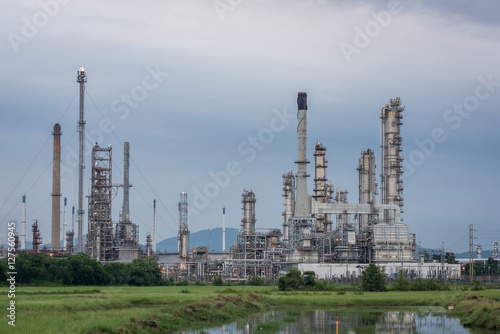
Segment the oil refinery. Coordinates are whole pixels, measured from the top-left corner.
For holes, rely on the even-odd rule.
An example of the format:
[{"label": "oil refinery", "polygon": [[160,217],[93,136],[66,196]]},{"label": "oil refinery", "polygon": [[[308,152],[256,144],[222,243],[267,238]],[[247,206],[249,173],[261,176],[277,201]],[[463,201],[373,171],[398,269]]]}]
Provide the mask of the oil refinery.
[{"label": "oil refinery", "polygon": [[[314,270],[320,279],[355,279],[369,263],[374,262],[383,266],[389,276],[404,270],[409,276],[427,278],[459,278],[460,264],[424,263],[417,253],[416,235],[410,232],[410,226],[403,222],[404,202],[402,142],[401,130],[404,110],[399,97],[392,99],[380,109],[380,161],[378,183],[375,151],[371,148],[361,148],[357,170],[359,179],[357,204],[348,201],[348,191],[336,188],[328,176],[327,146],[317,141],[312,155],[314,174],[312,195],[308,191],[308,174],[307,130],[308,114],[307,93],[299,92],[297,98],[297,148],[296,171],[285,171],[282,176],[283,218],[282,227],[257,227],[256,203],[259,195],[250,189],[243,189],[241,196],[242,215],[240,232],[234,245],[226,250],[225,229],[225,206],[222,210],[223,252],[210,252],[208,247],[189,248],[188,193],[181,191],[178,206],[177,252],[156,252],[156,198],[153,202],[153,233],[145,236],[145,250],[140,246],[139,226],[131,221],[129,193],[130,142],[123,142],[123,183],[114,184],[112,178],[112,146],[101,147],[99,143],[93,144],[90,165],[90,190],[88,202],[87,238],[84,244],[84,221],[83,194],[84,189],[85,115],[84,101],[86,77],[85,69],[81,68],[76,76],[80,87],[80,102],[78,128],[79,148],[78,207],[76,213],[79,242],[75,245],[75,207],[72,208],[71,229],[67,225],[67,201],[64,197],[63,230],[63,242],[60,248],[61,210],[61,125],[55,124],[53,132],[53,156],[51,249],[41,249],[42,239],[36,220],[32,225],[33,249],[26,250],[26,196],[23,195],[22,230],[19,248],[30,252],[49,252],[57,257],[83,252],[104,263],[116,261],[128,263],[140,257],[155,257],[165,276],[180,280],[209,282],[219,275],[225,280],[236,282],[256,275],[272,282],[291,267],[298,267],[301,271]],[[112,202],[119,188],[123,193],[123,204],[118,222],[114,223],[112,217]]]}]

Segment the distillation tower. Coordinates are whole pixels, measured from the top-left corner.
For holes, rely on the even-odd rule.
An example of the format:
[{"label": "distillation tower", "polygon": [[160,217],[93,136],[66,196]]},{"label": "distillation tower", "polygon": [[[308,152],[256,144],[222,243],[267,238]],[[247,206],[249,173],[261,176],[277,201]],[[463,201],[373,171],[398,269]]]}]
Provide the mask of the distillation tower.
[{"label": "distillation tower", "polygon": [[[402,178],[403,170],[401,153],[402,137],[400,131],[403,115],[402,113],[404,109],[401,105],[400,98],[390,99],[390,103],[381,108],[381,177],[381,204],[390,204],[399,206],[402,213],[403,211],[403,182]],[[384,219],[387,223],[395,223],[395,215],[394,210],[385,210]]]},{"label": "distillation tower", "polygon": [[188,260],[189,241],[189,237],[190,233],[188,227],[188,198],[186,192],[181,192],[180,197],[180,201],[178,206],[179,216],[178,244],[178,251],[180,259],[184,261]]},{"label": "distillation tower", "polygon": [[267,232],[256,233],[256,213],[255,209],[256,199],[255,193],[251,190],[244,189],[242,195],[242,209],[243,217],[241,221],[242,232],[237,235],[237,244],[231,248],[231,258],[226,265],[226,269],[233,275],[244,278],[253,276],[270,277],[277,274],[277,267],[272,265],[281,262],[282,248],[282,244],[280,243],[281,233],[280,229],[273,229]]},{"label": "distillation tower", "polygon": [[283,175],[283,184],[282,195],[285,200],[285,209],[282,214],[284,219],[283,224],[283,240],[285,245],[288,245],[290,236],[289,235],[289,222],[292,217],[294,213],[295,197],[295,176],[292,170]]},{"label": "distillation tower", "polygon": [[369,224],[375,222],[375,209],[374,205],[376,201],[376,186],[375,157],[374,152],[370,149],[366,149],[361,151],[361,156],[359,160],[359,165],[357,169],[359,173],[359,204],[370,204],[373,208],[371,214],[360,214],[359,221],[359,230],[366,238],[369,233]]},{"label": "distillation tower", "polygon": [[92,149],[91,193],[89,199],[88,231],[87,246],[88,255],[102,262],[107,262],[115,260],[115,252],[113,246],[113,227],[111,211],[112,189],[112,147],[102,148],[96,143]]},{"label": "distillation tower", "polygon": [[[332,183],[328,180],[326,171],[327,169],[327,160],[325,157],[326,151],[326,147],[319,142],[317,142],[315,146],[315,150],[313,154],[315,158],[315,166],[314,189],[313,200],[324,203],[328,203],[332,202],[333,187]],[[316,214],[316,230],[318,233],[325,232],[332,232],[332,223],[329,214]]]}]

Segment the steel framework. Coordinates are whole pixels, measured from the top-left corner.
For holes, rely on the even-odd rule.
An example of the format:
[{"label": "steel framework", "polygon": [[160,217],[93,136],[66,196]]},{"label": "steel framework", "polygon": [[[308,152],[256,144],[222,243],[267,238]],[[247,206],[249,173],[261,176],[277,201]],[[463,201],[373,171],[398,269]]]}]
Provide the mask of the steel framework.
[{"label": "steel framework", "polygon": [[105,148],[99,147],[97,143],[93,146],[92,153],[91,193],[89,200],[89,215],[88,228],[87,249],[90,256],[100,261],[106,262],[114,260],[116,255],[113,246],[113,226],[111,212],[112,188],[112,150],[111,146]]}]

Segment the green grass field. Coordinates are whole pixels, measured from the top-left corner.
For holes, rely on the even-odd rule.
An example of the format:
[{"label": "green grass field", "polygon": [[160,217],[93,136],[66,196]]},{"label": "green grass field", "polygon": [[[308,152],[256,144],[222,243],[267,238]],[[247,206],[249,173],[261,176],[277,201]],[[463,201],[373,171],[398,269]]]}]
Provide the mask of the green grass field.
[{"label": "green grass field", "polygon": [[[16,328],[8,325],[7,310],[9,303],[7,288],[0,289],[0,308],[4,310],[0,321],[0,333],[91,333],[95,331],[115,333],[119,332],[148,333],[157,332],[157,327],[170,331],[186,327],[197,328],[229,322],[237,318],[264,311],[270,306],[320,308],[351,307],[375,307],[447,306],[464,298],[465,292],[457,290],[448,291],[367,293],[359,294],[352,292],[341,294],[334,292],[279,292],[276,286],[253,287],[245,286],[230,287],[198,286],[132,287],[83,287],[17,287],[16,296]],[[500,290],[483,290],[475,293],[493,300],[500,300]]]}]

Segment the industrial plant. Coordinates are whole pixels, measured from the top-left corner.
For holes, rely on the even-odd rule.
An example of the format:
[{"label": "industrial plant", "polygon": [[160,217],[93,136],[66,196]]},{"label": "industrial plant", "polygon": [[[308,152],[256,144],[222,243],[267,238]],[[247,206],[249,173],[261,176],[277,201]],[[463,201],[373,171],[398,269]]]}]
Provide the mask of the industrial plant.
[{"label": "industrial plant", "polygon": [[[81,68],[76,76],[81,90],[78,122],[79,146],[78,204],[76,215],[78,241],[75,246],[75,207],[72,208],[71,229],[67,223],[67,201],[64,197],[63,230],[63,243],[60,247],[61,215],[61,125],[54,125],[51,249],[41,249],[42,240],[37,222],[32,225],[33,239],[33,252],[47,251],[57,257],[83,252],[104,263],[118,261],[128,263],[140,257],[155,257],[165,277],[182,280],[209,282],[219,275],[225,280],[235,282],[258,276],[269,281],[275,281],[291,267],[298,267],[301,271],[314,270],[319,278],[328,280],[356,278],[369,263],[374,262],[383,266],[388,275],[394,275],[403,270],[410,276],[425,278],[459,278],[461,265],[438,263],[423,263],[417,251],[416,235],[411,233],[409,225],[403,223],[404,202],[402,142],[401,130],[404,110],[399,97],[392,99],[380,109],[380,149],[378,183],[375,151],[370,148],[360,149],[359,165],[356,169],[359,176],[358,200],[354,203],[348,201],[348,191],[336,188],[328,176],[327,147],[318,141],[312,153],[314,176],[311,180],[314,184],[312,195],[308,191],[308,174],[307,129],[308,114],[307,93],[299,92],[297,99],[297,170],[284,172],[282,194],[284,202],[282,228],[259,226],[257,233],[256,204],[259,194],[250,189],[243,189],[241,196],[241,230],[234,245],[226,250],[225,229],[225,207],[222,208],[223,243],[221,252],[210,252],[208,247],[189,248],[188,193],[181,191],[178,206],[178,251],[173,253],[156,251],[156,198],[153,202],[153,233],[144,238],[145,248],[140,247],[139,226],[131,221],[129,191],[132,186],[129,179],[130,142],[123,142],[123,183],[114,184],[112,180],[112,146],[103,147],[98,143],[93,144],[90,165],[90,191],[88,195],[87,238],[84,242],[84,221],[83,192],[84,188],[85,116],[84,100],[86,77],[85,69]],[[112,202],[119,188],[123,193],[123,206],[117,223],[112,222]],[[26,198],[23,194],[21,249],[26,250]]]}]

